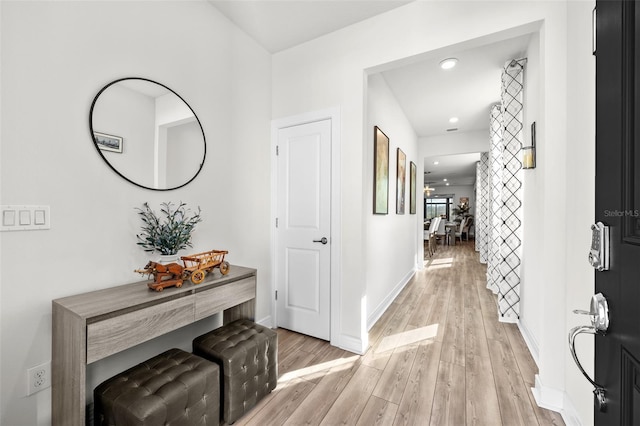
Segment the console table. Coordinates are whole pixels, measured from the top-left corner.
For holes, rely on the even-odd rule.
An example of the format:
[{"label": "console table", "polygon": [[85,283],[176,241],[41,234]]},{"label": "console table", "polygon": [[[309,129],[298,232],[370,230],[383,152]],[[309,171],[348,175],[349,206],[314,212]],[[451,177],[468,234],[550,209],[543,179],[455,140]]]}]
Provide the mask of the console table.
[{"label": "console table", "polygon": [[194,285],[186,280],[181,288],[167,288],[160,292],[150,290],[144,281],[53,300],[52,306],[52,425],[70,425],[85,426],[86,365],[219,312],[223,312],[223,324],[242,318],[255,319],[256,270],[239,266],[231,266],[228,274],[222,277],[217,270],[208,276],[204,282]]}]

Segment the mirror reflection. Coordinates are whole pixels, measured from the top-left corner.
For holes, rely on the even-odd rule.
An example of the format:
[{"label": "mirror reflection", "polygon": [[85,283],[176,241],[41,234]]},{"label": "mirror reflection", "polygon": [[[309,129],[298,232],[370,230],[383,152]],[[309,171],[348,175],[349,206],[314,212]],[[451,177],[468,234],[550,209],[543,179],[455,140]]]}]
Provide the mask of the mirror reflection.
[{"label": "mirror reflection", "polygon": [[206,147],[204,133],[197,117],[191,108],[180,96],[162,84],[141,78],[126,78],[109,83],[95,96],[90,113],[90,128],[97,150],[110,167],[128,181],[147,189],[167,190],[181,187],[193,180],[201,170],[206,154]]}]

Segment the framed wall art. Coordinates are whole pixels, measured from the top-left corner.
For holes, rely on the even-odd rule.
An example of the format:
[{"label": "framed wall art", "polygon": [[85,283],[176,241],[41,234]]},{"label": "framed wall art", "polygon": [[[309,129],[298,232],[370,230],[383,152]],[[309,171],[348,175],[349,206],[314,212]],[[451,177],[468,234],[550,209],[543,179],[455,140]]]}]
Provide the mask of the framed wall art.
[{"label": "framed wall art", "polygon": [[405,195],[406,191],[405,187],[406,181],[406,156],[403,151],[399,148],[397,148],[397,168],[396,191],[396,214],[405,214]]},{"label": "framed wall art", "polygon": [[373,214],[388,214],[389,158],[389,139],[376,125],[374,128],[374,171]]},{"label": "framed wall art", "polygon": [[97,132],[94,132],[94,140],[96,144],[101,150],[122,153],[123,151],[123,138],[118,136],[111,135]]},{"label": "framed wall art", "polygon": [[416,214],[416,202],[417,202],[416,198],[417,194],[416,192],[417,168],[415,163],[410,162],[410,214]]}]

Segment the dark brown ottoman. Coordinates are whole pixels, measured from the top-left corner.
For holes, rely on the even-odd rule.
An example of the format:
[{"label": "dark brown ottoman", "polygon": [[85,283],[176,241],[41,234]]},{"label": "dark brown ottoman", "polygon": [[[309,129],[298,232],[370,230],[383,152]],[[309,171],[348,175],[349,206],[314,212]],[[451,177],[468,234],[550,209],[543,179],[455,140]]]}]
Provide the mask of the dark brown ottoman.
[{"label": "dark brown ottoman", "polygon": [[248,320],[238,320],[196,338],[193,342],[193,353],[207,359],[218,363],[222,370],[222,412],[224,420],[228,425],[233,423],[257,404],[261,399],[275,388],[277,383],[277,332]]},{"label": "dark brown ottoman", "polygon": [[100,384],[94,391],[94,425],[143,425],[157,426],[162,425],[219,425],[220,417],[220,374],[218,365],[199,357],[178,349],[171,349],[117,375]]}]

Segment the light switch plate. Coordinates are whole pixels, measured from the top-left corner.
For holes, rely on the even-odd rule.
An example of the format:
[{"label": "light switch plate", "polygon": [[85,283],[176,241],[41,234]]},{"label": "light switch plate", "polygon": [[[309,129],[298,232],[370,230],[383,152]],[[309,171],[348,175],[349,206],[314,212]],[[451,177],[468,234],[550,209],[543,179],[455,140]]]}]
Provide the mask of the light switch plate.
[{"label": "light switch plate", "polygon": [[0,231],[14,231],[37,230],[50,229],[50,207],[38,205],[0,205],[2,221],[0,225]]}]

